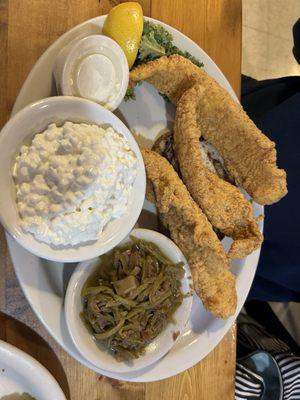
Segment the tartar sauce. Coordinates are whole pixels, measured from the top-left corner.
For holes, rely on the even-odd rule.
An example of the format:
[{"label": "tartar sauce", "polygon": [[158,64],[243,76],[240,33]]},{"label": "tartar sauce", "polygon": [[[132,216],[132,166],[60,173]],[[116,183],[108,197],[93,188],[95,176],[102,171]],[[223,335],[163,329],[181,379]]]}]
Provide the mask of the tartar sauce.
[{"label": "tartar sauce", "polygon": [[123,99],[128,86],[129,74],[128,63],[125,54],[119,45],[113,40],[103,35],[89,35],[89,36],[75,39],[62,49],[57,58],[54,70],[54,74],[57,86],[58,92],[64,95],[82,97],[96,102],[108,109],[112,111],[116,109]]},{"label": "tartar sauce", "polygon": [[94,125],[65,122],[63,126],[59,127],[51,123],[45,131],[35,136],[31,144],[22,146],[21,150],[13,167],[13,173],[16,189],[17,206],[21,219],[21,225],[24,231],[33,234],[39,241],[58,246],[70,246],[98,239],[105,226],[111,219],[118,218],[125,213],[137,171],[137,159],[135,154],[130,148],[125,138],[110,127],[106,128]]}]

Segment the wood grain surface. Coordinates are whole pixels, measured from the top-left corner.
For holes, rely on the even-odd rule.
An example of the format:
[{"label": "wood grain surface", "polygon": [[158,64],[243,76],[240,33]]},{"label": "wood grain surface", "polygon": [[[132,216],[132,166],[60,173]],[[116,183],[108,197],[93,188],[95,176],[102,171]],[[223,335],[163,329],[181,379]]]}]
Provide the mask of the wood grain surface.
[{"label": "wood grain surface", "polygon": [[[214,351],[194,367],[177,376],[163,381],[144,384],[124,383],[97,375],[74,360],[51,338],[32,312],[18,284],[8,252],[3,230],[0,226],[1,261],[0,268],[0,338],[24,350],[37,359],[50,370],[62,387],[68,399],[75,400],[178,400],[228,400],[234,398],[235,351],[235,326],[231,329]],[[0,0],[0,127],[4,124],[8,118],[17,95],[27,75],[35,62],[48,46],[68,29],[85,20],[107,12],[114,5],[120,2],[116,0]],[[220,67],[238,94],[240,90],[241,46],[241,0],[141,0],[145,14],[164,21],[185,33],[202,47]]]}]

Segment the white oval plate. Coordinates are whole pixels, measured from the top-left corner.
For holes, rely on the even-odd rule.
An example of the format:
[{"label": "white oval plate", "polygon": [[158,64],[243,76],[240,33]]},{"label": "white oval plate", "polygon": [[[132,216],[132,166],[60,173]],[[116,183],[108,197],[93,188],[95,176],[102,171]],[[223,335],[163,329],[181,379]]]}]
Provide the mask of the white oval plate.
[{"label": "white oval plate", "polygon": [[9,344],[1,340],[0,341],[0,397],[15,393],[27,393],[36,399],[51,400],[66,400],[66,398],[58,384],[49,371],[33,358],[24,352]]},{"label": "white oval plate", "polygon": [[[236,283],[238,298],[238,303],[235,315],[225,321],[216,319],[213,315],[205,311],[199,298],[195,296],[190,320],[182,337],[165,357],[149,367],[139,371],[124,374],[105,371],[98,369],[98,373],[121,380],[143,382],[159,380],[175,375],[193,366],[214,349],[229,329],[240,311],[249,291],[257,266],[260,250],[257,250],[246,258],[232,263],[232,269],[237,277]],[[67,330],[63,309],[64,296],[67,283],[75,266],[46,261],[29,253],[8,236],[8,243],[15,270],[22,288],[31,306],[48,331],[65,350],[81,363],[92,369],[92,365],[82,358],[74,346]],[[174,117],[174,107],[170,104],[166,104],[163,99],[151,85],[144,83],[136,89],[136,101],[123,102],[116,113],[125,123],[132,130],[140,134],[137,138],[140,143],[151,145],[161,129],[169,126]],[[102,27],[106,16],[101,16],[85,22],[68,31],[49,47],[36,63],[24,84],[14,106],[13,114],[26,105],[36,100],[55,94],[52,74],[54,67],[54,60],[61,49],[71,40],[80,35],[98,33]],[[187,51],[204,62],[205,70],[219,82],[230,94],[237,101],[236,95],[221,71],[203,50],[191,40],[175,29],[161,22],[152,20],[164,26],[173,35],[175,44],[180,48]],[[157,225],[155,208],[145,201],[145,209],[140,218],[139,223],[142,228],[154,229]],[[263,207],[254,204],[253,209],[255,217],[263,213]]]}]

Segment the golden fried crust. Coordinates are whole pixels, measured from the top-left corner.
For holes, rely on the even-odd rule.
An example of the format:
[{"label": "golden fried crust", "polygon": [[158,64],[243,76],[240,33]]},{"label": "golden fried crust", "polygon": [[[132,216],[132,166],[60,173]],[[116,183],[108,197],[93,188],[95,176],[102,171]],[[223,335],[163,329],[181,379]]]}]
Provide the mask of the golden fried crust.
[{"label": "golden fried crust", "polygon": [[228,254],[232,258],[243,258],[259,247],[262,242],[262,236],[259,230],[257,223],[252,214],[252,208],[250,203],[242,194],[237,187],[219,177],[217,174],[208,169],[203,160],[200,150],[200,142],[201,130],[198,122],[197,101],[197,91],[193,88],[185,92],[177,104],[177,108],[174,132],[174,150],[179,163],[181,175],[187,187],[193,198],[206,215],[211,224],[225,235],[233,238],[234,241]]},{"label": "golden fried crust", "polygon": [[174,55],[169,57],[162,57],[136,67],[130,72],[130,81],[133,82],[143,81],[145,80],[155,86],[160,92],[165,94],[175,105],[185,90],[186,90],[192,87],[202,76],[201,69],[185,58],[177,55]]},{"label": "golden fried crust", "polygon": [[152,183],[147,178],[146,187],[146,192],[145,196],[148,201],[154,204],[155,204],[156,200],[155,201],[155,196]]},{"label": "golden fried crust", "polygon": [[188,260],[191,269],[196,292],[201,298],[206,309],[219,318],[226,318],[235,312],[237,302],[234,275],[230,272],[229,261],[221,244],[206,217],[193,200],[185,186],[167,160],[151,150],[143,149],[142,153],[144,160],[148,179],[152,182],[155,194],[157,207],[163,224],[170,232],[172,238],[182,251]]},{"label": "golden fried crust", "polygon": [[243,110],[219,84],[203,70],[182,56],[174,55],[169,57],[163,57],[134,68],[130,73],[131,82],[146,80],[167,96],[175,104],[186,91],[190,89],[194,91],[197,103],[199,122],[204,139],[215,147],[223,157],[228,171],[241,186],[260,204],[271,204],[281,199],[287,192],[285,171],[277,168],[275,144],[262,133],[249,118]]},{"label": "golden fried crust", "polygon": [[202,136],[217,149],[224,159],[226,167],[230,173],[235,179],[253,198],[258,203],[263,205],[271,204],[280,200],[287,193],[286,178],[286,174],[284,170],[278,168],[276,164],[276,156],[275,143],[269,140],[255,125],[243,110],[241,106],[232,99],[231,96],[212,79],[210,84],[205,86],[198,84],[193,87],[189,93],[185,93],[195,104],[197,108],[198,125],[201,130]]}]

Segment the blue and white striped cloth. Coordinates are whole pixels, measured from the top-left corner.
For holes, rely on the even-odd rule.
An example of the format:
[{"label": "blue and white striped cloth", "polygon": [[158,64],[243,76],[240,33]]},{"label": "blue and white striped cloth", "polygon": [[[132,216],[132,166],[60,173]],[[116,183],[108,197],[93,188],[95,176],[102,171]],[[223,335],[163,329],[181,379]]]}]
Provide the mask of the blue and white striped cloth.
[{"label": "blue and white striped cloth", "polygon": [[[250,351],[261,350],[269,352],[274,358],[280,371],[281,375],[283,390],[283,395],[282,400],[300,400],[300,357],[293,355],[288,345],[279,339],[275,338],[267,332],[264,328],[257,324],[241,324],[238,330],[238,340],[248,347]],[[261,399],[264,389],[264,382],[262,377],[248,368],[244,366],[241,362],[237,362],[236,370],[235,391],[235,400],[244,400]]]}]

